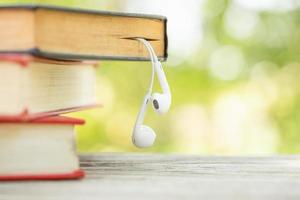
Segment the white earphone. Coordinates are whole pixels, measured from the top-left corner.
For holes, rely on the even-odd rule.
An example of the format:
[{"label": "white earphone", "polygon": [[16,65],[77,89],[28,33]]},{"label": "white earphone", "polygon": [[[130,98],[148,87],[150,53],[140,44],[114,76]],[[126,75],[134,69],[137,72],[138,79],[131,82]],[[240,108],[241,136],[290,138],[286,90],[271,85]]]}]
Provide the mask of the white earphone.
[{"label": "white earphone", "polygon": [[[142,148],[149,147],[153,145],[156,137],[156,135],[153,129],[143,124],[145,114],[149,101],[151,101],[153,108],[156,113],[161,114],[165,113],[169,110],[171,103],[171,95],[169,86],[164,72],[161,63],[158,59],[152,47],[148,41],[144,39],[140,38],[134,38],[141,42],[147,49],[150,55],[151,60],[152,64],[152,75],[148,91],[143,100],[143,102],[137,117],[132,136],[132,141],[137,147]],[[155,93],[151,96],[153,86],[154,78],[154,73],[156,72],[160,85],[162,89],[163,93]]]}]

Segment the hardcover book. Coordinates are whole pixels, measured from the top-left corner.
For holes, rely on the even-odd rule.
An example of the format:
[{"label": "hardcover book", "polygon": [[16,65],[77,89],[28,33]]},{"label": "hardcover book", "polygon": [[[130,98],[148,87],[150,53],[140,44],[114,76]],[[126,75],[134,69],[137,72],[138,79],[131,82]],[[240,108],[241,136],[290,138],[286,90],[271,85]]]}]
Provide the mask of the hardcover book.
[{"label": "hardcover book", "polygon": [[149,60],[148,54],[144,47],[137,41],[131,38],[141,37],[146,39],[150,42],[161,61],[167,58],[167,41],[166,18],[162,16],[98,11],[37,5],[9,5],[0,7],[0,52],[5,53],[20,53],[31,54],[50,58],[74,60],[93,59],[145,60]]},{"label": "hardcover book", "polygon": [[23,55],[0,54],[0,115],[13,118],[19,118],[24,120],[28,117],[36,118],[37,117],[55,115],[79,110],[98,105],[96,101],[96,93],[95,89],[96,81],[96,75],[94,63],[74,62],[67,62],[54,60],[42,59],[35,57]]},{"label": "hardcover book", "polygon": [[54,117],[39,119],[25,122],[21,120],[8,118],[0,118],[0,180],[47,180],[70,179],[76,179],[84,177],[84,172],[79,167],[79,161],[76,152],[74,126],[85,123],[83,120],[59,116]]}]

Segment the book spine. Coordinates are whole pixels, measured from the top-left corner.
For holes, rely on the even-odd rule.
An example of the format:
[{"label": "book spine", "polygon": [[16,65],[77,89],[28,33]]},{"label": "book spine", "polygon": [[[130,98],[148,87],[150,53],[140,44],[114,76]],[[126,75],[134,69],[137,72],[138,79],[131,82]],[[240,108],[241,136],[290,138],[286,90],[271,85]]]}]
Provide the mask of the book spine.
[{"label": "book spine", "polygon": [[84,178],[85,174],[83,170],[79,169],[69,173],[62,173],[36,174],[24,174],[6,175],[1,175],[0,173],[0,181],[19,181],[24,180],[22,181],[28,180],[26,181],[33,180],[61,180],[76,179],[80,179]]}]

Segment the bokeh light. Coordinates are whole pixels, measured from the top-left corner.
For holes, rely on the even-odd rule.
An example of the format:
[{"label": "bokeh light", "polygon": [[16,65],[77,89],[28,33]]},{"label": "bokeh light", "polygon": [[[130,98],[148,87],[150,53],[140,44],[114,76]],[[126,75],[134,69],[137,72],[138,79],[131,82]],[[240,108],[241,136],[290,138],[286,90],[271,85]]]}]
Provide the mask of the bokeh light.
[{"label": "bokeh light", "polygon": [[[157,131],[157,142],[154,147],[144,150],[137,149],[131,143],[131,133],[140,104],[146,91],[151,69],[149,62],[101,61],[97,71],[98,75],[97,90],[99,98],[104,107],[97,109],[71,114],[87,120],[86,126],[78,127],[78,147],[81,152],[117,151],[170,152],[216,155],[249,154],[261,155],[283,153],[300,153],[300,45],[300,1],[288,0],[284,1],[278,0],[225,0],[215,1],[203,0],[199,1],[195,0],[186,1],[170,0],[161,1],[157,0],[105,0],[101,1],[93,0],[76,0],[64,1],[52,0],[18,1],[5,1],[1,3],[27,3],[41,3],[90,9],[166,15],[168,19],[169,53],[169,60],[164,63],[165,69],[173,95],[173,104],[169,113],[163,116],[158,116],[149,108],[144,122]],[[155,90],[160,90],[159,85],[155,84]]]}]

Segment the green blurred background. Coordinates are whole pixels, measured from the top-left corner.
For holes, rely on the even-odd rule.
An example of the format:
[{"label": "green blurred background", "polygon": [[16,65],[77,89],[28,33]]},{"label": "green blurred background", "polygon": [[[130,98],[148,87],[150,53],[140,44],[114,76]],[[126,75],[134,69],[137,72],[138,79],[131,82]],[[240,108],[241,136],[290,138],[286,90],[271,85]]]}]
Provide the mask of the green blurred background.
[{"label": "green blurred background", "polygon": [[[146,62],[101,61],[97,71],[98,81],[97,88],[99,99],[103,104],[103,108],[72,114],[86,119],[86,125],[78,128],[78,147],[80,152],[129,151],[186,153],[216,155],[250,154],[261,155],[284,153],[300,153],[300,11],[300,1],[292,0],[225,0],[211,1],[189,0],[185,1],[175,0],[80,0],[60,1],[56,0],[40,1],[5,1],[1,3],[41,3],[101,10],[132,12],[164,15],[168,18],[169,58],[164,64],[173,96],[173,103],[170,112],[163,116],[158,116],[149,108],[144,123],[155,129],[157,134],[156,145],[152,148],[140,150],[131,145],[131,134],[137,113],[148,84],[150,73],[150,64]],[[155,89],[160,90],[157,84]]]}]

